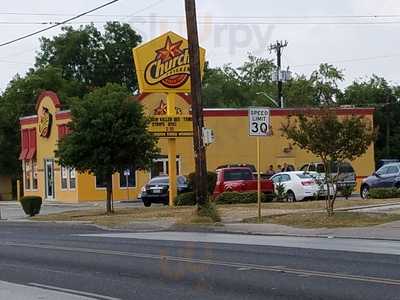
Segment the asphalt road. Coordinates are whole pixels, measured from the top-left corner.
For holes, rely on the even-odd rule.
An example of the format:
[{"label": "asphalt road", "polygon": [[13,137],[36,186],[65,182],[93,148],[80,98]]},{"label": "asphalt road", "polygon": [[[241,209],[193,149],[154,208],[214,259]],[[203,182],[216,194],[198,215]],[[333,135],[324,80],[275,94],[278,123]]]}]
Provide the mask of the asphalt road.
[{"label": "asphalt road", "polygon": [[[0,222],[0,299],[234,299],[381,299],[400,299],[400,251],[398,242],[352,240],[350,244],[347,240],[313,238],[297,240],[293,238],[276,238],[274,243],[270,237],[201,233],[157,232],[128,233],[104,231],[92,226],[16,222]],[[369,246],[372,252],[374,246],[382,250],[377,253],[369,253],[364,249]],[[325,250],[331,245],[335,250]]]}]

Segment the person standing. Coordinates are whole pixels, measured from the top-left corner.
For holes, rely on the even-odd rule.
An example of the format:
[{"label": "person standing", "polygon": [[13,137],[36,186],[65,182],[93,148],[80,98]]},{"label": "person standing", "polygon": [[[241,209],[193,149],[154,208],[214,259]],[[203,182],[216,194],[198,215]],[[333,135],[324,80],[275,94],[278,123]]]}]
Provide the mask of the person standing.
[{"label": "person standing", "polygon": [[275,173],[275,169],[274,171],[273,165],[270,165],[266,172],[266,175],[269,177],[273,176]]}]

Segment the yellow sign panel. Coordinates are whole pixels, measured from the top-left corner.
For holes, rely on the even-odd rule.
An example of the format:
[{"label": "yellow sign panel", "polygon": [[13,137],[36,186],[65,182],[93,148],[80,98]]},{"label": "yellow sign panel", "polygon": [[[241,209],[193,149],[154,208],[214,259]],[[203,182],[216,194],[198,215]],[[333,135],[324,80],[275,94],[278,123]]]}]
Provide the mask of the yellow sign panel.
[{"label": "yellow sign panel", "polygon": [[[182,37],[172,32],[168,32],[153,40],[139,46],[133,49],[133,53],[140,92],[145,93],[152,93],[161,92],[165,93],[172,92],[184,92],[188,93],[191,91],[188,41]],[[205,58],[205,49],[200,48],[200,64],[201,72],[203,73]]]},{"label": "yellow sign panel", "polygon": [[191,115],[169,116],[151,116],[149,125],[148,130],[158,137],[189,137],[193,136],[193,130],[192,117]]}]

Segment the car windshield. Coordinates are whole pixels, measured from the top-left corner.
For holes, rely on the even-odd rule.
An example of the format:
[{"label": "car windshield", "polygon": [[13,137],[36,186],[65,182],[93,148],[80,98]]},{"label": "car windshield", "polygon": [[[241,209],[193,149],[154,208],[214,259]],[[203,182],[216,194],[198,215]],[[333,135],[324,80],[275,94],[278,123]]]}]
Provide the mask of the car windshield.
[{"label": "car windshield", "polygon": [[311,175],[307,174],[297,174],[295,175],[301,179],[309,179],[313,178]]},{"label": "car windshield", "polygon": [[[152,179],[151,179],[148,184],[169,184],[169,177],[157,177]],[[183,176],[178,176],[177,179],[177,183],[182,185],[186,183],[186,178]]]},{"label": "car windshield", "polygon": [[247,180],[249,180],[253,179],[252,176],[250,169],[235,169],[233,170],[225,170],[224,173],[224,181]]},{"label": "car windshield", "polygon": [[154,178],[149,181],[149,184],[168,184],[169,182],[169,177],[156,177],[158,178]]}]

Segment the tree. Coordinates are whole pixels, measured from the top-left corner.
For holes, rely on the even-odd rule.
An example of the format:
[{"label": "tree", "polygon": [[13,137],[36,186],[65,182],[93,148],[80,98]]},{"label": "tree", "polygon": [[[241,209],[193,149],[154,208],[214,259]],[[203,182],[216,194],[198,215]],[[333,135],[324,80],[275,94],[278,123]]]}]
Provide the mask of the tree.
[{"label": "tree", "polygon": [[324,165],[326,173],[325,181],[328,193],[326,201],[326,209],[329,216],[332,216],[336,197],[336,191],[332,198],[330,192],[330,187],[334,185],[337,180],[340,168],[338,168],[338,174],[334,177],[330,174],[331,167],[335,164],[339,165],[346,160],[352,160],[364,154],[371,145],[375,138],[375,132],[369,122],[361,117],[351,116],[340,120],[333,110],[325,107],[315,111],[312,116],[300,114],[294,122],[289,118],[287,123],[282,125],[281,130],[284,136],[293,141],[294,144],[302,149],[312,153],[319,157]]},{"label": "tree", "polygon": [[24,77],[17,75],[10,82],[0,98],[0,175],[10,176],[15,179],[21,175],[21,164],[18,159],[20,150],[20,129],[19,118],[23,116],[35,114],[36,99],[42,90],[56,90],[60,97],[67,102],[70,98],[77,97],[81,97],[85,91],[84,87],[77,81],[62,79],[61,69],[50,66],[36,70],[31,69]]},{"label": "tree", "polygon": [[294,78],[286,82],[283,86],[283,91],[285,107],[308,107],[315,106],[314,96],[315,94],[314,86],[312,81],[308,79],[303,75],[296,75]]},{"label": "tree", "polygon": [[58,67],[62,69],[63,78],[68,79],[73,79],[83,83],[91,90],[96,87],[100,87],[104,86],[108,83],[115,83],[127,85],[131,92],[137,91],[137,83],[132,52],[132,48],[138,45],[141,41],[141,36],[136,33],[128,24],[121,24],[118,22],[108,22],[104,27],[104,35],[92,24],[74,30],[72,27],[62,27],[63,33],[50,39],[44,37],[40,39],[41,43],[41,49],[37,55],[36,60],[36,67],[42,67],[50,65]]},{"label": "tree", "polygon": [[368,79],[355,81],[345,89],[343,95],[339,100],[339,104],[347,104],[359,106],[375,107],[374,120],[375,126],[378,130],[378,134],[375,146],[375,157],[376,161],[382,158],[399,158],[400,144],[400,125],[398,121],[400,115],[399,88],[395,86],[390,85],[384,78],[374,75]]},{"label": "tree", "polygon": [[342,71],[337,69],[332,65],[324,63],[320,65],[318,70],[314,71],[311,75],[310,80],[312,82],[314,89],[314,100],[316,105],[331,105],[335,104],[337,100],[341,95],[341,91],[339,87],[338,88],[338,83],[344,80],[344,75]]},{"label": "tree", "polygon": [[226,65],[221,68],[209,68],[207,63],[203,83],[202,98],[206,106],[211,107],[245,107],[253,105],[265,105],[269,106],[270,102],[260,92],[274,95],[275,86],[271,79],[275,66],[271,60],[257,57],[250,54],[247,59],[239,68],[234,68],[230,65]]},{"label": "tree", "polygon": [[136,169],[148,169],[152,161],[158,154],[157,139],[147,131],[148,120],[144,115],[142,107],[138,102],[129,97],[129,89],[116,84],[108,84],[104,87],[98,88],[88,94],[83,99],[71,102],[71,109],[72,119],[69,125],[72,132],[60,141],[56,155],[61,165],[75,168],[80,172],[88,172],[106,179],[107,201],[106,208],[108,213],[112,213],[112,175],[116,172],[121,172],[128,167]]}]

